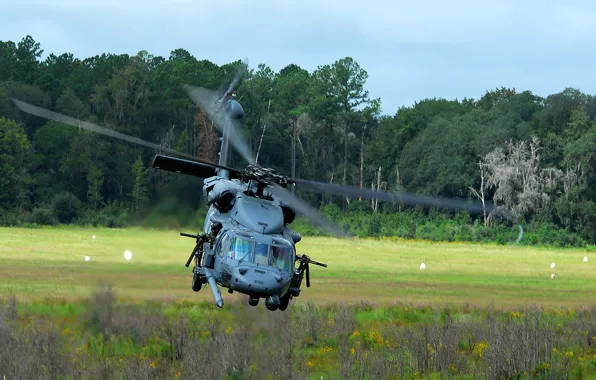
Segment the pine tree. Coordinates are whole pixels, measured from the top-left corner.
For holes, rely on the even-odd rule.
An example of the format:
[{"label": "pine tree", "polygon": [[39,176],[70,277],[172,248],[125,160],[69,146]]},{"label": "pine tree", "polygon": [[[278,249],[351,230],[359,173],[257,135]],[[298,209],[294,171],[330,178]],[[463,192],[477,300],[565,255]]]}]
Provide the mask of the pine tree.
[{"label": "pine tree", "polygon": [[93,166],[90,170],[87,176],[88,189],[87,192],[87,200],[90,205],[93,209],[103,206],[104,202],[102,193],[102,189],[104,181],[104,177],[102,172],[97,166]]},{"label": "pine tree", "polygon": [[132,170],[135,181],[133,187],[132,194],[134,205],[135,211],[138,218],[148,201],[148,195],[147,197],[148,189],[147,170],[144,165],[140,155],[133,165]]}]

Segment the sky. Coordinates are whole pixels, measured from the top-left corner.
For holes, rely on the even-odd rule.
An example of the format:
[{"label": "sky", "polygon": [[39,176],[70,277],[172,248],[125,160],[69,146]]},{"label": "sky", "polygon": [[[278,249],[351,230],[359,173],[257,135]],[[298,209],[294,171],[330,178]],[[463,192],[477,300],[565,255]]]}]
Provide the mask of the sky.
[{"label": "sky", "polygon": [[318,67],[348,56],[353,58],[369,74],[366,86],[371,98],[381,98],[383,114],[393,115],[399,108],[427,98],[464,99],[481,97],[486,91],[503,86],[544,96],[572,87],[596,95],[596,51],[593,47],[596,40],[596,2],[573,0],[558,1],[546,0],[432,0],[386,1],[288,0],[252,1],[238,0],[0,0],[0,40],[19,41],[28,34],[41,44],[44,54],[70,52],[80,59],[108,52],[133,55],[142,50],[167,58],[172,50],[182,47],[199,59],[207,59],[219,65],[247,58],[252,69],[262,62],[277,71],[289,64],[296,64],[311,72]]}]

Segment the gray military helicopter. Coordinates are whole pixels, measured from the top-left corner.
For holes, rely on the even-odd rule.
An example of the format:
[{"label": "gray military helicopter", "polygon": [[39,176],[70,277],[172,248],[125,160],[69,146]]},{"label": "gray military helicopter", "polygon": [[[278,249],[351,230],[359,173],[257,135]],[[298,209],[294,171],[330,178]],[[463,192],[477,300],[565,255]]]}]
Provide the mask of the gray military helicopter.
[{"label": "gray military helicopter", "polygon": [[[203,178],[203,195],[209,206],[202,233],[197,234],[179,233],[195,240],[195,246],[184,266],[188,267],[194,261],[191,289],[197,293],[208,283],[216,305],[221,308],[224,304],[218,285],[228,289],[229,293],[238,292],[247,295],[249,305],[256,306],[263,297],[267,310],[286,310],[291,299],[300,295],[303,279],[310,288],[310,264],[327,267],[327,265],[313,260],[306,254],[296,254],[296,244],[302,240],[300,234],[289,228],[298,211],[316,224],[325,228],[336,236],[349,236],[346,232],[287,190],[287,186],[294,186],[303,191],[385,200],[407,204],[452,209],[463,209],[475,213],[483,212],[482,206],[462,200],[429,197],[405,193],[398,194],[286,177],[256,163],[255,156],[240,134],[236,123],[244,117],[244,111],[232,88],[238,83],[244,65],[222,96],[211,90],[184,85],[186,92],[200,108],[204,110],[222,134],[218,164],[203,162],[189,155],[99,126],[13,99],[21,111],[170,153],[173,155],[156,154],[152,164],[152,168]],[[228,166],[230,142],[249,165],[240,170]]]}]

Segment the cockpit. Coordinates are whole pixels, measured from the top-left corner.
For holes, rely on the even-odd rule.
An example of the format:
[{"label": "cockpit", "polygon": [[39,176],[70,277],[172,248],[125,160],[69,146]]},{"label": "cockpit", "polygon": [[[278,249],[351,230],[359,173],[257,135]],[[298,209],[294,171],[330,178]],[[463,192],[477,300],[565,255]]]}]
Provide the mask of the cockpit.
[{"label": "cockpit", "polygon": [[235,260],[239,260],[246,263],[252,263],[269,266],[291,273],[293,271],[294,257],[294,247],[286,240],[280,237],[270,239],[266,242],[258,241],[249,235],[245,235],[239,232],[231,233],[226,232],[221,240],[218,255],[224,259]]}]

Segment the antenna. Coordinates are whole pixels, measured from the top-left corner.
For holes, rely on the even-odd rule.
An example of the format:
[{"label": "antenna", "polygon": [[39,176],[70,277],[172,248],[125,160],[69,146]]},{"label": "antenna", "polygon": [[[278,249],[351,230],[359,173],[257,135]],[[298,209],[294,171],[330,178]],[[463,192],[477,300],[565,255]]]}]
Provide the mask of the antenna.
[{"label": "antenna", "polygon": [[[260,139],[259,146],[256,155],[255,161],[255,165],[257,164],[258,160],[259,153],[261,148],[264,135],[266,127],[266,123],[264,123],[264,125]],[[271,103],[271,99],[269,99],[267,111],[267,114],[269,114],[270,107]]]}]

